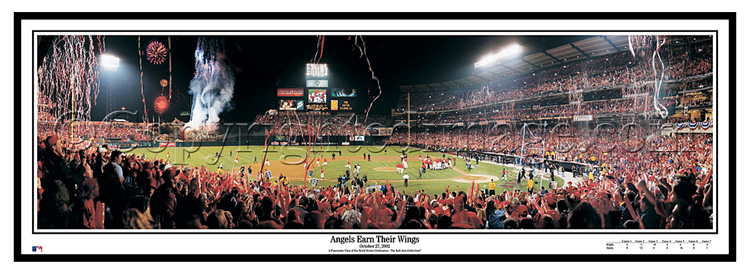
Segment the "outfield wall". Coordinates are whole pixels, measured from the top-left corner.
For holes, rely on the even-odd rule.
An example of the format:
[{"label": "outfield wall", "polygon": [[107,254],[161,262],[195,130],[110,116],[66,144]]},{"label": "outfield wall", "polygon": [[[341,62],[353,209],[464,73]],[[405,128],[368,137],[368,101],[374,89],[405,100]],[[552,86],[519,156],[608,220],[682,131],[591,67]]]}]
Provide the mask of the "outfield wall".
[{"label": "outfield wall", "polygon": [[[145,148],[154,147],[186,147],[209,146],[239,146],[244,145],[259,146],[263,146],[267,145],[272,146],[303,146],[308,145],[308,136],[289,138],[285,136],[275,136],[271,135],[267,140],[266,137],[253,136],[245,137],[241,140],[197,141],[176,141],[170,142],[166,141],[154,142],[139,142],[116,140],[108,140],[103,143],[118,145],[118,147],[133,147],[134,145]],[[376,145],[382,145],[388,136],[364,136],[361,138],[354,138],[350,136],[322,136],[312,143],[316,145],[341,146]],[[313,136],[312,139],[317,139]]]}]

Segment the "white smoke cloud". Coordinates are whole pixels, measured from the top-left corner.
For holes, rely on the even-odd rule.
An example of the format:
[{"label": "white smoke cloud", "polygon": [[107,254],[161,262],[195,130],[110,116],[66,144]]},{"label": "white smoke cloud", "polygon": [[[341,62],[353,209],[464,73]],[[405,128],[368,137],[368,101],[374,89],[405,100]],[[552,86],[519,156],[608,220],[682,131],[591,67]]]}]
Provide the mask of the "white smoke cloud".
[{"label": "white smoke cloud", "polygon": [[225,110],[230,110],[230,104],[233,94],[235,81],[234,74],[223,53],[224,49],[224,44],[223,40],[216,38],[199,38],[197,47],[195,53],[195,77],[190,81],[189,93],[193,95],[193,103],[190,121],[186,124],[186,128],[189,127],[194,130],[201,129],[216,129],[220,120],[219,115]]}]

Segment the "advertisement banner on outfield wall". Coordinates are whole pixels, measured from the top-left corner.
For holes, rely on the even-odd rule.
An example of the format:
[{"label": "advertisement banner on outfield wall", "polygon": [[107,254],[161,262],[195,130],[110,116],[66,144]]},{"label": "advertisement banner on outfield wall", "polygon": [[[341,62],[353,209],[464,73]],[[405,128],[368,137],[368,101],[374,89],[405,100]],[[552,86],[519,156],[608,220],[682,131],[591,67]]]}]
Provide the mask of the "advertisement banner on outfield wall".
[{"label": "advertisement banner on outfield wall", "polygon": [[591,115],[575,115],[574,117],[574,121],[591,121],[593,120],[593,116]]},{"label": "advertisement banner on outfield wall", "polygon": [[380,136],[388,136],[392,134],[393,128],[391,127],[378,127],[377,130],[377,135]]}]

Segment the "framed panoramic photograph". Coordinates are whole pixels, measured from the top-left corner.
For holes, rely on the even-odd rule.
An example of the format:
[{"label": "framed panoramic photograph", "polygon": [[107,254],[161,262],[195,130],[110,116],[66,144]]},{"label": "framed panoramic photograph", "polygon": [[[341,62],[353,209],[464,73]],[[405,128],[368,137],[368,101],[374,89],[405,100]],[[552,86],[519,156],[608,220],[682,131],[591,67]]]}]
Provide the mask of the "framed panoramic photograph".
[{"label": "framed panoramic photograph", "polygon": [[16,261],[465,261],[471,259],[507,261],[736,261],[734,129],[736,14],[732,13],[527,13],[395,13],[204,13],[139,14],[121,13],[15,13],[15,79],[17,139],[14,224]]}]

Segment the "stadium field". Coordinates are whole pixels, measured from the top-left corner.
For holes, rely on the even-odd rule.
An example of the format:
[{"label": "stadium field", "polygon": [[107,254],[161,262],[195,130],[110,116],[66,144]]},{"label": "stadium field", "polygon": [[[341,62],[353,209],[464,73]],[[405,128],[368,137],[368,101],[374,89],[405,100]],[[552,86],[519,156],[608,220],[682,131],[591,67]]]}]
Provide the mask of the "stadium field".
[{"label": "stadium field", "polygon": [[[472,169],[468,170],[464,159],[446,153],[445,158],[456,159],[457,166],[451,169],[439,170],[427,170],[419,180],[419,157],[443,158],[443,153],[393,146],[386,148],[379,146],[325,146],[314,149],[312,163],[307,172],[312,171],[312,177],[319,180],[318,187],[325,187],[335,185],[339,176],[344,175],[347,169],[346,164],[350,164],[352,178],[356,164],[360,165],[361,177],[366,174],[368,178],[367,186],[391,183],[396,190],[405,191],[425,190],[429,194],[441,194],[448,186],[451,191],[460,190],[467,191],[474,180],[481,188],[489,184],[490,179],[494,179],[497,186],[496,191],[501,192],[507,189],[526,190],[526,182],[516,183],[517,169],[481,161],[478,165],[472,160]],[[173,165],[199,167],[204,166],[207,170],[216,171],[220,168],[225,172],[231,171],[233,167],[235,172],[240,170],[241,166],[250,167],[253,177],[263,168],[263,172],[270,170],[275,181],[281,175],[288,177],[293,185],[312,186],[309,180],[305,183],[305,172],[304,159],[307,154],[307,148],[302,146],[270,146],[267,153],[268,164],[263,167],[264,146],[226,146],[222,147],[179,147],[157,148],[136,148],[125,153],[144,157],[149,160],[161,159]],[[395,172],[402,151],[406,152],[408,167],[405,171],[410,177],[408,187],[404,187],[403,175]],[[500,179],[503,167],[507,171],[508,183],[503,183]],[[557,186],[563,186],[563,179],[556,177]],[[549,181],[548,176],[542,180],[543,185],[548,185]],[[534,188],[539,190],[540,184],[536,183]],[[321,180],[321,169],[325,177]],[[364,155],[370,155],[369,162]],[[235,157],[239,162],[234,164]],[[217,153],[221,153],[217,159]]]}]

